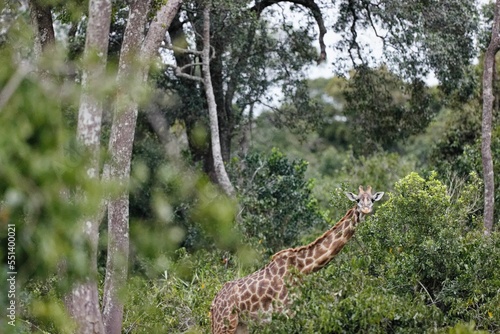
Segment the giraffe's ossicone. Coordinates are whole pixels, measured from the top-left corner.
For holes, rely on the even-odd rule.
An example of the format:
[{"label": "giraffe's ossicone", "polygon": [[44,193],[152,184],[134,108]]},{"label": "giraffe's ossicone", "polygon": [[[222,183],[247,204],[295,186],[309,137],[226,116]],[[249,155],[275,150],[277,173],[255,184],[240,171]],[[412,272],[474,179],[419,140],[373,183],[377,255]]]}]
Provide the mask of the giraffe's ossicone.
[{"label": "giraffe's ossicone", "polygon": [[282,312],[289,303],[287,287],[292,284],[292,273],[308,274],[316,271],[326,266],[354,234],[357,223],[366,215],[371,213],[373,202],[380,200],[383,196],[384,192],[371,193],[371,187],[368,186],[366,192],[360,185],[358,195],[351,193],[345,193],[349,199],[358,202],[356,206],[349,210],[343,218],[331,228],[313,242],[307,245],[295,248],[286,249],[274,254],[270,262],[263,268],[245,277],[225,283],[214,299],[211,306],[212,328],[212,334],[220,334],[249,333],[244,321],[247,317],[259,321],[265,321],[270,319],[270,315],[274,312]]}]

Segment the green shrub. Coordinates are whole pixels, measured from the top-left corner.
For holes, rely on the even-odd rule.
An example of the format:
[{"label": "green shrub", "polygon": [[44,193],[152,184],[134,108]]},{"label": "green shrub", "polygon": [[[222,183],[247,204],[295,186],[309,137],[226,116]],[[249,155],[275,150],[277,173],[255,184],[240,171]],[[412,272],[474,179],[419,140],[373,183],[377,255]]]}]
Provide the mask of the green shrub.
[{"label": "green shrub", "polygon": [[[392,287],[402,292],[419,289],[418,285],[423,284],[432,294],[447,274],[443,269],[448,267],[445,262],[448,258],[444,252],[448,252],[451,248],[436,242],[436,238],[451,243],[455,242],[453,236],[448,233],[452,224],[447,208],[451,205],[450,199],[446,192],[445,186],[435,179],[434,174],[429,181],[425,180],[416,173],[412,173],[396,184],[395,192],[389,195],[389,199],[378,211],[374,218],[374,223],[370,225],[372,231],[367,231],[371,242],[376,243],[377,262],[372,263],[376,274],[382,274],[392,283]],[[392,264],[390,271],[386,269],[388,263]],[[421,281],[425,278],[425,282]]]},{"label": "green shrub", "polygon": [[185,249],[181,248],[176,253],[175,258],[161,276],[151,279],[140,276],[134,276],[129,279],[129,283],[126,289],[127,295],[125,302],[124,323],[123,327],[125,332],[138,333],[210,333],[210,304],[218,291],[226,281],[234,280],[238,271],[233,267],[234,261],[228,266],[221,261],[221,254],[214,252],[200,251],[194,254],[187,253]]},{"label": "green shrub", "polygon": [[341,257],[320,273],[304,278],[304,285],[300,288],[301,296],[292,306],[293,317],[289,318],[284,315],[278,315],[270,325],[262,326],[253,333],[384,333],[390,332],[405,333],[421,333],[423,328],[430,328],[434,326],[435,320],[441,317],[439,310],[435,308],[430,308],[418,300],[413,300],[409,297],[396,294],[385,287],[384,279],[367,275],[364,260],[360,259],[353,260],[351,254]]},{"label": "green shrub", "polygon": [[303,278],[303,285],[297,288],[300,298],[293,303],[291,315],[276,315],[273,323],[253,327],[253,333],[385,333],[389,332],[404,333],[441,332],[462,333],[473,333],[475,328],[495,332],[499,331],[500,279],[498,268],[500,264],[500,236],[496,233],[486,239],[480,229],[464,228],[463,217],[464,211],[458,210],[478,188],[474,183],[465,186],[458,200],[453,200],[447,193],[447,189],[433,173],[426,180],[414,172],[396,183],[394,190],[384,204],[376,209],[376,214],[360,224],[357,233],[327,268],[317,273]]},{"label": "green shrub", "polygon": [[477,187],[467,188],[457,202],[452,202],[444,185],[436,179],[436,174],[431,174],[427,181],[415,173],[412,173],[398,182],[388,201],[380,208],[369,223],[361,227],[358,236],[364,241],[371,254],[370,274],[385,278],[386,287],[400,295],[409,296],[413,299],[420,299],[429,305],[436,306],[443,312],[444,318],[442,326],[453,325],[459,321],[475,321],[479,329],[498,330],[499,323],[494,313],[498,312],[498,293],[500,289],[500,276],[497,269],[500,265],[499,236],[496,232],[491,238],[484,237],[481,229],[466,229],[463,224],[465,211],[459,209],[468,199],[472,190],[480,191]]},{"label": "green shrub", "polygon": [[255,244],[261,244],[269,254],[274,253],[284,248],[297,245],[299,238],[309,231],[313,226],[324,225],[324,219],[319,210],[317,202],[312,195],[313,181],[305,179],[305,173],[308,165],[306,161],[289,161],[284,154],[275,148],[267,158],[257,154],[249,155],[243,163],[244,167],[238,171],[243,182],[238,186],[241,210],[239,222],[244,235]]},{"label": "green shrub", "polygon": [[[322,206],[332,205],[332,189],[340,188],[344,191],[356,191],[359,185],[372,186],[375,191],[381,191],[390,192],[397,181],[415,169],[415,161],[411,158],[407,156],[402,156],[396,153],[390,153],[381,151],[376,154],[366,157],[362,156],[358,157],[354,156],[353,152],[349,151],[343,156],[341,156],[343,160],[341,168],[337,170],[329,176],[320,176],[315,184],[313,193]],[[342,191],[339,198],[335,198],[333,204],[339,202],[346,203],[344,200],[345,196]],[[347,202],[350,206],[353,203]],[[339,214],[343,215],[344,211]]]}]

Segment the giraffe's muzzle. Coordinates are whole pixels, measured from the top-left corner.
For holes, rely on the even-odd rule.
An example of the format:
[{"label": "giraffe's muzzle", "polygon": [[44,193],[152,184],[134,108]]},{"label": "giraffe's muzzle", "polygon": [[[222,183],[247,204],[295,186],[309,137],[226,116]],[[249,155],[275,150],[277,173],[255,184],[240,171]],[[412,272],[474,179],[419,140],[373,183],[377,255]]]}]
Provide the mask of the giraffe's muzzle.
[{"label": "giraffe's muzzle", "polygon": [[367,214],[371,213],[372,209],[371,211],[371,208],[362,208],[361,211],[363,214]]}]

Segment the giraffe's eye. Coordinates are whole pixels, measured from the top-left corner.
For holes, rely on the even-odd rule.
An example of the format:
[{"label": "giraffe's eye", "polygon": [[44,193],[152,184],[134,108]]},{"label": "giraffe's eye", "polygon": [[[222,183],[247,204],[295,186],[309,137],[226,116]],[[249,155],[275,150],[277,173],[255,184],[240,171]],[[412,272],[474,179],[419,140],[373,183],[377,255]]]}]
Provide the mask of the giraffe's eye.
[{"label": "giraffe's eye", "polygon": [[357,201],[355,202],[360,203],[361,199],[359,198],[355,200]]}]

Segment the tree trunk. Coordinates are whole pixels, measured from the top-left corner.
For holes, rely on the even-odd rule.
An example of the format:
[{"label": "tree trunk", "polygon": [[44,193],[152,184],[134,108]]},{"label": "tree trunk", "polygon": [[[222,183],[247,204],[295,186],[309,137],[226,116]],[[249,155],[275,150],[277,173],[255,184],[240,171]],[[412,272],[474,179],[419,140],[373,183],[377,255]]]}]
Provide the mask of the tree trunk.
[{"label": "tree trunk", "polygon": [[[95,89],[105,73],[111,17],[111,0],[89,1],[89,19],[87,30],[82,78],[82,91],[78,116],[77,137],[80,142],[91,153],[91,158],[87,167],[87,173],[90,178],[99,178],[99,159],[101,128],[103,107],[96,95]],[[97,260],[98,234],[100,219],[98,213],[95,217],[91,217],[83,223],[84,234],[89,241],[90,247],[89,261],[90,265],[89,274],[85,281],[76,283],[72,290],[65,299],[66,306],[70,314],[76,322],[78,327],[78,333],[104,333],[104,329],[99,304],[98,288],[96,283],[97,269]]]},{"label": "tree trunk", "polygon": [[227,174],[221,152],[217,111],[217,107],[214,94],[210,71],[210,8],[208,4],[207,4],[203,12],[203,49],[202,53],[203,81],[207,98],[210,124],[211,140],[212,152],[214,163],[214,167],[217,179],[224,192],[229,196],[234,196],[234,189]]},{"label": "tree trunk", "polygon": [[136,61],[139,55],[140,47],[144,37],[144,30],[150,1],[135,0],[130,3],[129,16],[120,53],[119,68],[117,76],[118,93],[115,102],[115,108],[109,143],[109,178],[120,186],[120,193],[109,200],[108,205],[108,245],[105,280],[103,299],[103,322],[107,334],[117,334],[121,333],[123,317],[123,303],[119,297],[120,289],[124,288],[128,272],[129,232],[129,202],[128,185],[132,152],[138,109],[137,101],[129,97],[135,93],[128,91],[127,86],[140,72]]},{"label": "tree trunk", "polygon": [[43,52],[48,46],[52,46],[55,42],[55,38],[52,19],[51,10],[49,6],[41,4],[38,0],[30,0],[29,3],[31,22],[34,28],[35,35],[35,39],[34,50],[35,58],[39,59]]},{"label": "tree trunk", "polygon": [[212,39],[210,44],[213,51],[212,59],[210,62],[210,73],[214,96],[217,109],[219,134],[220,145],[222,158],[224,162],[229,163],[231,146],[231,139],[234,128],[234,123],[232,119],[232,101],[228,102],[229,108],[227,108],[226,101],[227,96],[224,90],[225,83],[223,62],[222,58],[225,51],[224,46],[225,44],[224,39],[219,37]]},{"label": "tree trunk", "polygon": [[97,283],[94,277],[83,283],[79,283],[72,289],[71,293],[66,296],[65,303],[67,306],[69,315],[71,316],[76,323],[77,327],[76,333],[85,334],[105,334],[101,314],[99,310],[99,300]]},{"label": "tree trunk", "polygon": [[[189,150],[191,154],[191,158],[194,162],[202,164],[203,170],[209,177],[212,182],[217,183],[218,181],[215,175],[211,149],[211,144],[203,145],[194,134],[194,130],[198,127],[204,127],[209,133],[209,127],[205,121],[203,111],[189,103],[185,103],[183,107],[184,109],[180,116],[185,124]],[[174,53],[176,67],[182,69],[179,71],[188,76],[179,78],[185,90],[191,94],[205,94],[200,89],[199,80],[194,80],[196,70],[197,66],[190,66],[194,61],[192,55],[187,52],[178,51]],[[170,40],[173,46],[182,49],[188,45],[188,40],[183,27],[183,23],[178,14],[176,19],[169,29]],[[189,99],[189,96],[184,99]]]},{"label": "tree trunk", "polygon": [[[166,32],[181,4],[181,0],[170,0],[159,9],[150,26],[147,36],[143,42],[143,33],[147,17],[150,1],[136,0],[130,4],[130,12],[120,56],[119,70],[117,78],[119,89],[115,103],[115,111],[109,144],[110,161],[109,166],[109,177],[121,186],[121,192],[117,197],[110,200],[108,206],[108,252],[103,302],[103,319],[107,334],[117,334],[121,333],[123,314],[123,304],[119,297],[119,293],[125,286],[128,270],[129,235],[129,198],[128,187],[134,137],[138,111],[138,101],[123,86],[139,77],[141,84],[145,86],[149,67],[149,61],[154,57]],[[135,60],[139,60],[143,63],[139,64]]]},{"label": "tree trunk", "polygon": [[95,178],[99,176],[99,153],[103,107],[99,98],[95,97],[95,87],[99,85],[102,81],[105,73],[109,39],[109,34],[111,19],[111,0],[89,1],[89,22],[87,28],[87,32],[83,63],[82,84],[82,93],[80,99],[80,105],[78,117],[77,134],[79,141],[86,147],[87,147],[92,155],[91,163],[87,171],[90,177]]},{"label": "tree trunk", "polygon": [[494,179],[493,164],[491,148],[492,122],[492,112],[494,100],[493,87],[493,82],[495,67],[495,56],[500,47],[500,0],[497,0],[495,5],[494,18],[490,43],[485,53],[484,61],[483,84],[483,105],[482,128],[482,143],[481,147],[484,183],[484,222],[485,234],[490,234],[493,228],[494,212]]},{"label": "tree trunk", "polygon": [[[55,44],[55,39],[51,9],[48,5],[41,4],[39,0],[30,0],[29,3],[31,22],[34,29],[34,52],[35,60],[40,60],[41,56],[47,49]],[[38,74],[42,82],[47,79],[48,79],[49,73],[46,69],[38,69]]]}]

